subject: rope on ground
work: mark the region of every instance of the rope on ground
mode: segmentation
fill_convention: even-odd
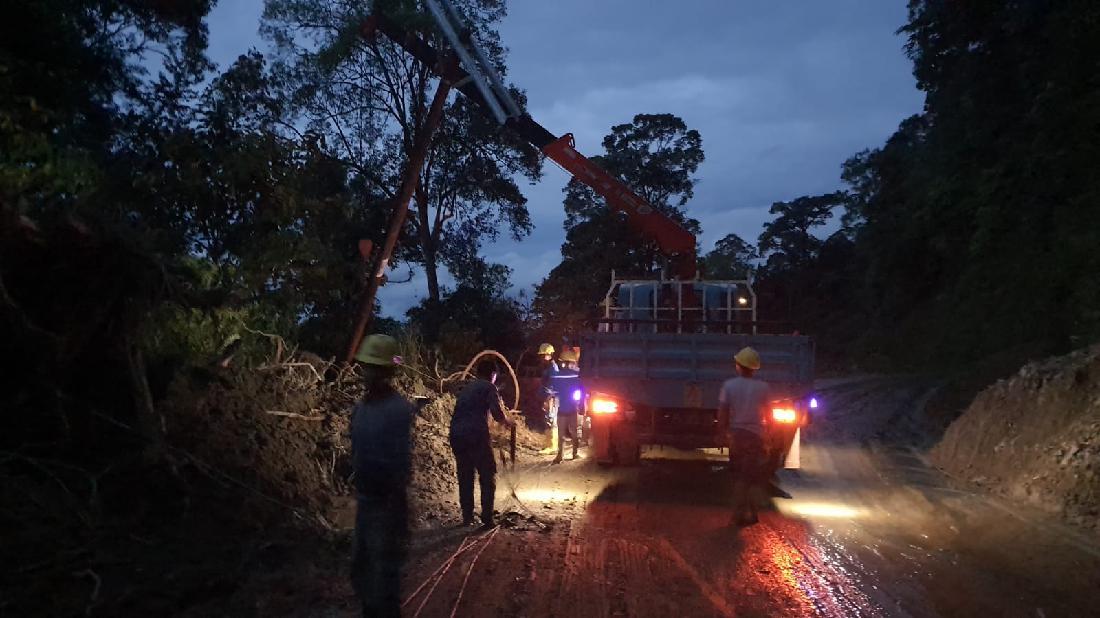
[[[528,515],[533,518],[533,523],[537,524],[540,528],[545,530],[549,527],[546,523],[542,522],[530,507],[519,497],[518,492],[519,483],[515,481],[514,472],[510,474],[506,473],[501,475],[505,483],[509,488],[511,497],[520,508]],[[544,474],[549,469],[550,465],[544,466],[529,466],[526,471],[536,471],[537,475],[536,489],[540,486]]]
[[[461,587],[457,596],[449,618],[455,618],[460,604],[471,574],[480,556],[491,543],[493,539],[500,530],[499,524],[488,537],[486,541],[474,557],[467,571]]]
[[[414,618],[418,618],[437,587],[451,567],[455,563],[460,552],[456,552],[453,558],[449,559],[445,564],[430,588],[429,588],[414,615]],[[468,549],[478,542],[479,539],[475,538],[465,547]]]
[[[471,540],[470,537],[465,537],[459,547],[437,567],[435,571],[418,586],[404,601],[401,606],[403,608],[409,604],[434,578],[441,575],[441,571],[445,572],[456,559],[459,555],[463,553],[476,543],[476,539]]]

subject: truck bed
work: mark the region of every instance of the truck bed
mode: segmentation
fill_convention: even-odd
[[[724,381],[734,375],[733,355],[744,346],[753,346],[760,354],[764,365],[756,376],[769,382],[776,397],[791,397],[804,395],[812,386],[814,367],[814,347],[811,337],[792,335],[637,333],[590,333],[582,339],[581,371],[586,390],[616,395],[641,408],[717,410],[719,388]]]

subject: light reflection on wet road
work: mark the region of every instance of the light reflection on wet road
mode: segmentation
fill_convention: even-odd
[[[534,465],[501,484],[514,483],[524,507],[559,522],[551,534],[527,533],[488,553],[493,572],[522,573],[507,587],[479,581],[472,592],[486,615],[569,616],[1002,616],[1039,617],[1100,615],[1100,551],[1096,542],[1041,515],[958,487],[925,465],[918,454],[881,431],[921,399],[924,387],[886,382],[853,386],[830,393],[831,413],[806,431],[800,471],[782,473],[782,484],[795,498],[776,501],[755,526],[739,530],[729,526],[730,483],[723,456],[715,452],[648,451],[639,467],[602,469],[584,462],[567,462],[560,466]]]
[[[898,616],[1100,616],[1100,557],[1095,544],[1047,517],[958,487],[929,467],[908,447],[891,446],[879,427],[921,398],[921,388],[899,389],[892,385],[832,393],[833,415],[807,431],[801,471],[782,473],[782,483],[795,499],[778,499],[759,525],[738,531],[728,527],[728,492],[721,454],[685,454],[667,450],[650,450],[640,469],[608,472],[614,478],[588,506],[584,525],[602,536],[636,536],[659,547],[662,541],[675,550],[679,558],[713,589],[724,591],[721,604],[711,602],[708,611],[741,615]]]

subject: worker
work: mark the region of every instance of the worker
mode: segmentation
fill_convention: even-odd
[[[553,388],[558,394],[559,403],[557,411],[557,454],[552,463],[562,463],[565,438],[568,436],[572,444],[572,458],[576,461],[578,454],[578,414],[582,405],[583,396],[578,365],[578,355],[575,350],[567,349],[562,351],[559,357],[561,364],[558,372],[551,376]]]
[[[495,383],[497,372],[496,364],[491,360],[482,360],[475,369],[477,379],[465,386],[458,396],[450,425],[449,439],[455,457],[459,489],[460,504],[464,525],[474,524],[474,475],[478,476],[481,495],[481,522],[485,528],[493,527],[496,465],[491,444],[487,418],[491,415],[495,421],[511,428],[515,423],[505,415],[503,405]]]
[[[557,413],[559,402],[556,393],[553,388],[552,379],[560,370],[560,366],[552,359],[555,352],[554,346],[548,343],[544,343],[539,346],[538,355],[542,360],[543,364],[542,381],[542,407],[545,419],[551,434],[552,443],[557,441],[556,428]],[[556,448],[556,444],[552,444],[551,448]]]
[[[364,616],[400,616],[400,586],[407,534],[407,486],[410,475],[410,432],[415,410],[415,406],[393,388],[392,381],[400,362],[397,343],[392,337],[376,334],[364,339],[355,358],[363,365],[365,390],[362,399],[354,408],[350,432],[357,505],[351,578],[354,589],[361,603]]]
[[[752,525],[758,521],[757,504],[761,500],[766,464],[764,440],[767,407],[770,400],[768,383],[753,377],[761,366],[760,356],[752,347],[744,347],[734,357],[737,376],[728,380],[722,385],[719,396],[719,424],[726,429],[729,448],[730,469],[733,477],[733,525],[740,526]]]
[[[555,352],[555,349],[553,345],[549,343],[541,343],[538,349],[538,356],[543,360],[544,364],[553,364],[553,356]]]

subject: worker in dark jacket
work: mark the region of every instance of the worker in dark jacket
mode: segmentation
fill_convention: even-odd
[[[455,457],[463,522],[466,526],[474,523],[474,503],[473,496],[474,474],[478,476],[481,494],[481,522],[486,527],[493,527],[496,465],[489,436],[488,419],[490,415],[496,421],[509,427],[515,425],[505,414],[498,390],[495,385],[497,370],[494,361],[484,360],[478,364],[475,371],[477,379],[466,386],[458,396],[451,422],[449,439]]]
[[[557,373],[549,377],[552,388],[558,393],[559,403],[557,411],[557,454],[552,463],[560,463],[563,459],[564,442],[567,437],[572,441],[572,458],[577,460],[578,450],[578,418],[583,396],[579,370],[577,363],[579,356],[575,350],[568,349],[561,352],[559,358],[561,366]]]
[[[357,508],[351,578],[354,589],[361,602],[364,616],[400,616],[400,586],[407,534],[407,499],[406,490],[410,475],[410,431],[416,407],[394,390],[391,382],[400,361],[395,340],[387,335],[371,335],[364,340],[356,356],[363,365],[366,391],[354,410],[351,425],[351,441]]]
[[[551,383],[552,377],[560,371],[560,366],[553,358],[556,349],[550,343],[544,343],[539,346],[538,355],[542,362],[541,388],[543,410],[547,424],[551,431],[551,435],[555,438],[557,409],[559,401]]]

